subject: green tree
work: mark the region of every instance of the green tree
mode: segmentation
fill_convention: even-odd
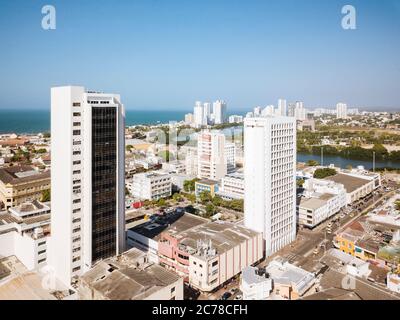
[[[166,205],[166,200],[164,198],[160,198],[157,202],[157,206],[160,207],[162,207]]]
[[[216,213],[216,209],[214,205],[212,203],[208,203],[210,204],[207,204],[205,209],[206,211],[206,216],[209,218],[215,214]]]
[[[296,182],[296,184],[298,188],[302,188],[304,184],[305,180],[303,179],[297,179]]]
[[[185,180],[183,185],[185,193],[186,192],[194,192],[195,190],[195,185],[196,181],[200,180],[196,178],[196,179],[189,180]]]
[[[313,166],[318,166],[319,164],[319,162],[315,160],[308,160],[306,163],[307,166],[311,166],[315,167]]]
[[[314,173],[314,178],[321,179],[323,179],[327,177],[336,175],[337,173],[337,171],[335,169],[331,168],[325,168],[321,169],[317,169]]]
[[[42,202],[46,202],[51,201],[51,193],[50,189],[46,189],[48,190],[45,190],[42,192],[41,199]]]
[[[205,204],[212,201],[212,197],[210,193],[211,192],[205,191],[204,191],[200,193],[200,201],[204,204]]]

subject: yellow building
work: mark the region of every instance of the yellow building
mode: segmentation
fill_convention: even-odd
[[[22,166],[15,166],[0,169],[0,200],[6,209],[19,205],[25,202],[41,199],[43,191],[49,190],[51,181],[50,176],[50,171],[40,172],[29,166],[24,165]]]
[[[337,235],[336,238],[337,243],[341,251],[351,255],[356,256],[356,244],[357,240],[361,238],[363,234],[363,232],[355,229],[347,228],[342,232]]]

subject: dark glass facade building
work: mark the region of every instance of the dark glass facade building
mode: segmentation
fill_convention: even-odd
[[[118,188],[117,175],[118,143],[117,138],[117,119],[118,115],[115,107],[94,107],[92,110],[92,263],[109,257],[115,255],[117,246],[117,186]]]

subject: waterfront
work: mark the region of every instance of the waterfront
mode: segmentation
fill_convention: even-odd
[[[324,156],[323,163],[324,165],[328,165],[333,164],[338,167],[345,168],[350,165],[354,168],[358,166],[363,166],[367,169],[373,169],[373,160],[369,161],[357,160],[348,159],[337,156]],[[300,152],[297,156],[297,162],[306,162],[310,160],[315,160],[321,163],[321,156],[317,155],[309,154],[300,154]],[[376,161],[375,167],[378,168],[390,167],[393,168],[400,168],[400,162],[386,161]]]
[[[50,131],[50,111],[46,110],[0,110],[0,134],[5,133],[14,133],[18,134],[46,132]],[[170,121],[182,121],[187,111],[169,111],[147,110],[126,110],[126,126],[144,124],[146,125],[161,123],[167,123]]]

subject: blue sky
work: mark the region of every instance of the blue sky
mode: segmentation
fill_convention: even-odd
[[[226,100],[230,109],[249,109],[257,105],[276,104],[277,98],[284,97],[290,101],[303,100],[307,106],[332,106],[341,101],[347,102],[350,106],[400,108],[400,0],[262,0],[120,0],[116,1],[96,0],[41,1],[33,0],[0,0],[0,108],[49,108],[50,86],[68,84],[83,85],[90,89],[120,93],[127,109],[191,109],[195,100],[210,101],[220,98]],[[357,30],[350,31],[341,29],[341,7],[346,4],[353,4],[357,10]],[[41,7],[47,4],[55,5],[57,15],[57,30],[46,31],[41,28]]]

